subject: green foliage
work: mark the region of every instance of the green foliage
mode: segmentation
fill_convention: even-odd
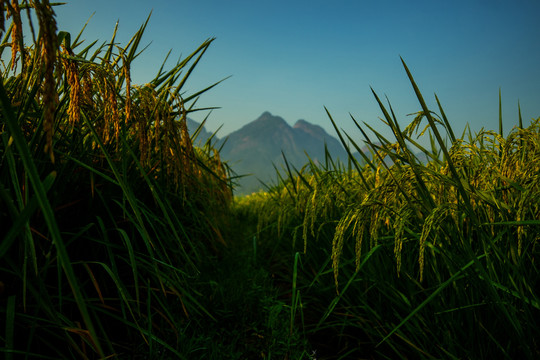
[[[333,358],[352,356],[392,358],[536,358],[540,353],[539,337],[540,297],[538,293],[540,274],[537,264],[540,223],[540,181],[540,119],[532,121],[529,127],[517,126],[504,138],[502,134],[483,130],[474,135],[465,131],[460,139],[456,137],[437,97],[439,116],[428,108],[407,67],[403,63],[422,109],[408,127],[401,129],[390,104],[386,105],[373,93],[384,116],[383,121],[391,130],[396,140],[390,141],[366,124],[362,126],[353,118],[371,154],[363,154],[364,163],[360,163],[351,155],[347,166],[329,162],[325,165],[310,164],[294,173],[288,168],[282,182],[265,193],[254,194],[243,199],[244,210],[258,217],[260,237],[272,243],[274,262],[298,263],[294,253],[302,252],[301,267],[282,277],[295,279],[294,286],[303,300],[309,321],[303,325],[314,347],[320,346],[321,354]],[[430,150],[420,145],[419,136],[429,136]],[[344,146],[348,143],[328,113]],[[352,137],[346,136],[353,149],[362,149]],[[323,337],[332,345],[313,344]],[[372,131],[376,141],[367,134],[365,127]],[[428,123],[421,131],[424,119]]]
[[[0,334],[1,351],[8,357],[83,358],[127,357],[145,353],[158,357],[185,358],[178,346],[181,340],[180,330],[186,327],[191,317],[199,316],[211,321],[216,319],[201,301],[205,297],[194,289],[203,261],[224,242],[221,231],[231,198],[227,169],[210,143],[204,148],[193,148],[186,126],[187,113],[199,110],[194,106],[198,96],[213,86],[190,95],[183,94],[182,87],[213,40],[208,40],[169,71],[160,70],[154,80],[143,86],[132,86],[129,73],[132,63],[140,52],[139,45],[148,21],[142,25],[124,48],[115,42],[116,30],[110,42],[97,46],[95,42],[82,49],[81,33],[72,41],[70,34],[56,31],[52,8],[48,1],[24,1],[21,7],[36,11],[40,33],[33,44],[22,44],[22,26],[19,7],[2,1],[12,21],[4,35],[0,53],[11,47],[12,58],[0,75],[0,224],[0,317],[4,319]]]

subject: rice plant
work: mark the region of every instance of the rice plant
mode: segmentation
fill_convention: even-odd
[[[46,0],[0,1],[0,55],[3,61],[0,76],[0,134],[1,138],[0,161],[0,316],[3,320],[0,332],[0,349],[6,358],[96,358],[137,356],[185,358],[178,345],[191,317],[200,316],[212,321],[213,315],[201,302],[202,296],[192,285],[199,278],[201,261],[225,242],[222,233],[223,221],[218,214],[226,214],[232,196],[226,166],[210,143],[204,148],[193,148],[185,120],[190,112],[203,110],[195,106],[198,97],[218,83],[192,94],[186,94],[182,87],[214,39],[206,40],[186,58],[180,60],[169,70],[162,66],[153,80],[143,85],[132,84],[130,73],[132,64],[139,54],[141,39],[149,20],[144,23],[124,47],[117,43],[115,30],[110,40],[101,44],[81,40],[82,32],[76,36],[57,30],[53,5]],[[27,22],[32,41],[23,44],[23,20]]]
[[[291,264],[295,251],[304,252],[297,286],[305,303],[303,325],[310,338],[328,358],[347,358],[354,355],[364,358],[535,358],[540,355],[539,333],[540,305],[538,289],[540,274],[537,264],[540,223],[539,183],[540,165],[540,119],[534,120],[525,128],[520,115],[517,126],[504,138],[502,131],[502,118],[499,132],[482,130],[474,135],[466,129],[460,137],[456,136],[437,97],[438,115],[427,106],[407,66],[403,63],[421,107],[413,121],[402,129],[390,104],[385,104],[373,93],[383,115],[382,122],[391,129],[395,139],[389,140],[367,124],[361,125],[352,117],[363,139],[363,144],[339,130],[329,111],[329,118],[350,155],[348,164],[334,163],[331,159],[321,166],[310,162],[302,169],[284,169],[283,181],[265,193],[255,194],[243,200],[243,206],[258,217],[260,235],[269,241],[275,257]],[[419,136],[428,137],[429,150],[420,145]],[[292,273],[284,271],[283,278],[290,279]],[[359,150],[361,161],[351,155]],[[360,151],[364,145],[370,150],[367,154]]]

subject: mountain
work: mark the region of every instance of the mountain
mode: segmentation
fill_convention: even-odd
[[[262,182],[266,184],[275,184],[277,177],[274,166],[283,173],[285,166],[282,151],[285,155],[290,166],[300,170],[308,161],[307,153],[313,162],[325,163],[325,145],[334,160],[340,159],[346,163],[347,154],[340,142],[321,127],[310,123],[304,120],[298,120],[292,127],[282,118],[265,111],[260,117],[221,139],[214,136],[212,142],[216,148],[222,147],[220,155],[221,159],[227,162],[234,172],[239,176],[248,175],[235,180],[239,185],[236,190],[236,194],[248,194],[263,188]],[[202,145],[213,135],[202,126],[194,142],[195,145]],[[200,124],[188,118],[187,124],[189,133],[193,136],[194,132],[199,128]],[[353,155],[362,165],[365,161],[353,147]],[[417,158],[423,162],[428,162],[424,153],[416,153]],[[360,148],[368,157],[372,157],[366,145]],[[387,165],[391,165],[390,159],[386,158]]]
[[[239,175],[253,174],[238,180],[240,187],[236,193],[244,194],[252,192],[262,188],[261,181],[265,183],[271,183],[277,178],[273,164],[280,170],[284,167],[283,151],[290,165],[299,169],[309,161],[306,152],[314,162],[325,162],[325,144],[333,158],[346,159],[346,153],[341,144],[337,139],[329,135],[322,127],[311,124],[304,120],[298,120],[292,128],[282,117],[275,116],[268,112],[264,112],[261,116],[240,129],[229,134],[218,146],[222,144],[221,158],[227,161],[234,171]]]

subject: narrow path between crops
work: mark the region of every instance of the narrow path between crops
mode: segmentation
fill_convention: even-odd
[[[203,280],[207,285],[209,310],[217,322],[208,324],[208,340],[212,342],[212,346],[204,350],[210,359],[311,359],[309,345],[298,333],[296,326],[291,329],[290,316],[290,291],[285,282],[279,282],[272,273],[268,254],[261,253],[254,241],[256,225],[245,220],[233,218],[229,234],[224,234],[228,246],[221,252],[214,268],[203,269]]]

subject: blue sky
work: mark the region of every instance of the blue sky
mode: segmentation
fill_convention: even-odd
[[[382,115],[371,93],[370,86],[382,97],[387,95],[403,127],[413,119],[408,114],[421,110],[400,61],[400,55],[406,61],[427,101],[435,109],[434,92],[438,95],[455,131],[460,133],[468,122],[475,131],[481,128],[498,129],[498,91],[502,91],[505,131],[517,124],[517,102],[520,101],[524,123],[540,116],[540,0],[403,1],[399,0],[359,1],[260,1],[210,0],[188,1],[159,0],[151,1],[129,0],[68,0],[68,4],[56,8],[59,29],[77,33],[94,12],[83,37],[88,40],[109,40],[119,19],[119,39],[124,45],[153,10],[143,43],[151,45],[134,66],[132,74],[135,83],[143,83],[153,78],[168,51],[172,49],[171,65],[182,55],[188,55],[207,38],[217,37],[192,76],[186,89],[196,91],[228,76],[233,76],[201,97],[199,106],[217,106],[222,108],[213,111],[207,123],[209,131],[224,125],[218,134],[223,136],[255,119],[265,110],[280,116],[292,124],[300,118],[332,130],[323,106],[328,108],[340,127],[354,136],[359,135],[348,114],[389,134],[378,118]]]

